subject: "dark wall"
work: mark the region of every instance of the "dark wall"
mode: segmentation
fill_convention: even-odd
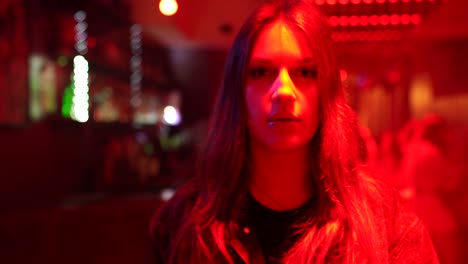
[[[179,88],[182,92],[182,113],[184,125],[190,125],[200,120],[207,119],[211,112],[215,95],[221,83],[227,51],[222,49],[173,48],[169,50],[169,54],[171,62],[172,72],[175,78],[179,84]]]
[[[0,177],[0,209],[8,209],[26,206],[38,206],[54,202],[67,195],[80,190],[84,183],[85,147],[83,134],[84,130],[78,124],[56,125],[49,121],[43,121],[26,127],[18,128],[0,128],[0,158],[1,162]]]

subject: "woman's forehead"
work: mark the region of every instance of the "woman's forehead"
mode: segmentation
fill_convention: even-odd
[[[287,23],[280,19],[264,27],[254,43],[251,55],[251,60],[284,60],[289,61],[302,60],[313,57],[312,50],[308,43],[308,42],[303,33],[291,26]]]

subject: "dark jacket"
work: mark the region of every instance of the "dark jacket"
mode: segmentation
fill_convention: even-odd
[[[396,199],[390,207],[385,210],[382,223],[382,234],[387,245],[388,263],[393,264],[399,263],[412,264],[435,264],[439,263],[429,235],[424,225],[421,221],[415,214],[411,212]],[[162,207],[155,215],[151,221],[149,232],[151,248],[150,259],[150,263],[164,264],[168,262],[169,245],[176,232],[180,226],[180,221],[193,205],[195,197],[186,196],[182,199],[179,198],[169,202]],[[254,232],[249,234],[240,234],[238,239],[228,249],[236,264],[260,264],[267,263],[263,257],[256,241]],[[356,261],[356,263],[361,263],[361,261]]]

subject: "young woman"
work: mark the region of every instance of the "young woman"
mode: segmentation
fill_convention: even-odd
[[[416,217],[400,208],[397,201],[390,196],[380,184],[361,169],[359,162],[361,142],[354,114],[346,104],[325,21],[307,0],[276,0],[264,3],[246,21],[237,36],[228,57],[223,84],[218,95],[207,140],[200,153],[195,177],[178,190],[177,195],[155,215],[149,228],[156,263],[184,264],[189,263],[380,263],[437,263],[431,242],[422,224]]]

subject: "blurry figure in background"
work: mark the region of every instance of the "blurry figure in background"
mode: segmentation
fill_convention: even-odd
[[[421,218],[426,225],[432,237],[441,262],[443,264],[456,263],[459,259],[459,244],[457,238],[458,224],[445,199],[449,193],[455,190],[460,180],[460,167],[451,160],[451,131],[445,119],[435,114],[429,114],[419,121],[411,122],[412,129],[406,145],[402,146],[403,156],[401,166],[400,194],[409,201],[415,211]]]
[[[458,185],[459,187],[456,192],[451,202],[453,204],[456,215],[459,220],[461,231],[459,235],[462,241],[462,249],[467,249],[468,247],[468,125],[466,125],[461,131],[459,139],[461,143],[457,149],[459,152],[457,158],[458,163],[462,165],[462,174],[461,181]],[[468,260],[468,251],[464,250],[461,259]]]
[[[360,136],[355,114],[347,104],[332,46],[327,19],[319,14],[311,1],[289,0],[265,1],[247,20],[236,37],[227,59],[223,83],[217,97],[207,138],[200,152],[194,177],[178,190],[174,197],[157,212],[150,225],[150,237],[155,260],[159,264],[213,264],[222,263],[267,264],[286,263],[292,264],[357,263],[379,264],[390,263],[439,263],[423,223],[413,214],[400,205],[397,198],[378,180],[361,167],[363,140]]]
[[[383,177],[392,185],[398,190],[405,189],[406,185],[405,181],[401,179],[400,166],[402,158],[402,152],[398,143],[395,133],[390,131],[386,131],[381,134],[379,142],[379,151],[377,161],[376,169],[381,176]]]
[[[360,157],[361,155],[361,161],[369,167],[372,171],[376,169],[375,168],[378,156],[379,149],[370,129],[360,124],[359,128],[359,132],[361,136],[362,141],[362,147]]]

